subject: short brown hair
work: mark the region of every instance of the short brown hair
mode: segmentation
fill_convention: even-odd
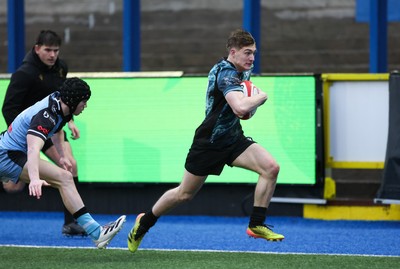
[[[231,48],[235,48],[240,49],[246,46],[249,46],[255,44],[255,40],[252,35],[248,32],[242,29],[238,29],[233,31],[232,31],[227,41],[226,46],[228,53]]]
[[[53,31],[49,30],[42,30],[39,34],[36,40],[36,45],[43,46],[41,45],[50,46],[61,46],[62,40],[61,42],[61,38]]]

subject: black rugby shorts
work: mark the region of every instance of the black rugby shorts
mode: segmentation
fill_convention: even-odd
[[[199,176],[216,175],[220,175],[224,168],[225,164],[232,166],[232,162],[239,156],[252,144],[256,142],[249,138],[242,136],[238,141],[231,145],[223,148],[213,147],[211,143],[208,147],[202,147],[193,143],[186,158],[185,167],[187,171],[195,175]]]

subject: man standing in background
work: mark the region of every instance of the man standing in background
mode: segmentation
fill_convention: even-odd
[[[68,71],[68,65],[62,60],[58,58],[62,41],[60,37],[53,31],[49,30],[42,30],[37,37],[35,45],[26,55],[20,67],[12,74],[9,85],[6,92],[3,104],[2,113],[8,127],[19,113],[55,91],[62,85],[66,78]],[[62,234],[69,236],[73,236],[78,235],[83,236],[87,236],[86,231],[76,223],[76,221],[64,206],[64,224],[62,228]],[[50,138],[46,141],[42,151],[51,161],[60,166],[60,157]],[[72,149],[64,131],[64,140],[66,152],[72,161],[72,172],[75,184],[77,185],[78,181],[77,164],[75,159],[73,158]],[[20,181],[16,184],[10,181],[3,184],[4,190],[10,193],[18,192],[23,190],[25,186],[24,182]],[[72,139],[78,139],[81,135],[72,118],[68,123],[68,127],[72,133]]]

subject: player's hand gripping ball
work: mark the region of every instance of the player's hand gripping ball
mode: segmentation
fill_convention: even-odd
[[[246,97],[250,97],[259,94],[259,90],[251,81],[247,80],[246,81],[242,81],[240,85],[241,85],[243,93]],[[247,120],[251,118],[256,112],[257,108],[256,108],[250,112],[239,119],[246,120]]]

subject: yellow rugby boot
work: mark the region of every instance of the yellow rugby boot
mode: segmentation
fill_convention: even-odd
[[[128,235],[128,239],[127,242],[129,251],[133,253],[136,252],[146,232],[147,231],[143,232],[142,228],[140,225],[140,220],[145,213],[142,213],[138,215],[135,221],[135,223],[133,227]],[[138,230],[141,228],[142,231],[139,231],[139,236],[137,236],[138,232]]]
[[[246,231],[246,232],[250,237],[257,238],[261,238],[265,239],[269,241],[282,241],[284,238],[284,236],[280,234],[276,233],[275,233],[266,225],[258,225],[260,226],[252,227],[248,227]]]

